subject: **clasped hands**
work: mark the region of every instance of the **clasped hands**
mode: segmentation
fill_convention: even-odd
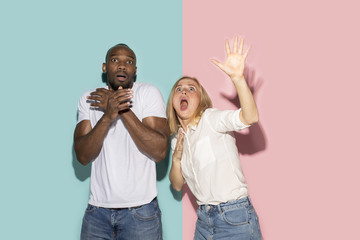
[[[87,97],[88,99],[94,101],[90,104],[92,107],[96,107],[104,109],[104,117],[108,117],[112,122],[116,119],[120,113],[126,110],[130,109],[131,104],[131,100],[133,96],[133,91],[130,89],[124,89],[120,86],[116,92],[112,89],[98,88]]]

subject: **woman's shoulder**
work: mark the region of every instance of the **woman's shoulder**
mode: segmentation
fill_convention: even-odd
[[[222,111],[216,108],[207,108],[204,112],[202,116],[202,117],[206,116],[204,117],[208,117],[209,115],[214,114],[221,112]]]

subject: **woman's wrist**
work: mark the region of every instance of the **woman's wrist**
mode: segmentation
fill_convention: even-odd
[[[175,157],[173,155],[172,162],[175,163],[180,163],[181,162],[181,158]]]
[[[245,81],[245,79],[244,75],[233,75],[229,78],[231,78],[233,82],[238,82]]]

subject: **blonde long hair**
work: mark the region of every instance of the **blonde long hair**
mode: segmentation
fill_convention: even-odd
[[[206,91],[196,78],[186,76],[182,76],[179,80],[176,81],[171,90],[167,105],[166,114],[167,114],[168,122],[170,129],[170,133],[172,134],[177,133],[178,130],[180,126],[180,122],[179,121],[175,110],[173,107],[173,98],[175,90],[179,82],[180,81],[184,79],[190,79],[194,81],[198,84],[200,92],[200,96],[201,96],[199,105],[191,119],[190,123],[194,123],[196,125],[198,124],[201,118],[201,117],[205,110],[212,107],[212,102]]]

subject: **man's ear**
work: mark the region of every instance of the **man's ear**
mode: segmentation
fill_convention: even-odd
[[[106,73],[107,72],[106,67],[106,63],[103,63],[102,68],[103,73]]]

